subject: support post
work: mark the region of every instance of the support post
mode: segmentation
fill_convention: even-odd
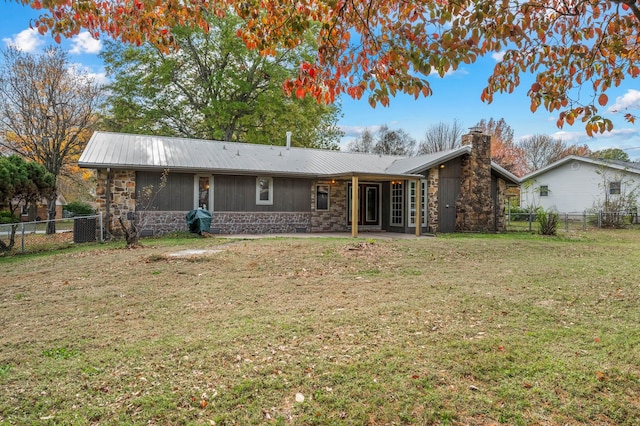
[[[358,237],[358,220],[359,216],[358,215],[359,195],[358,190],[359,190],[358,181],[358,176],[352,176],[352,182],[351,217],[352,237]]]
[[[416,182],[416,221],[415,236],[421,236],[422,216],[421,206],[422,202],[422,184],[421,179],[417,179]]]

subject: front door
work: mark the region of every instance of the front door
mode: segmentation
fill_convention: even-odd
[[[456,201],[459,193],[460,179],[456,177],[440,177],[439,181],[438,196],[439,200],[438,207],[438,231],[444,233],[450,233],[455,231],[456,221]]]
[[[358,200],[359,198],[358,223],[359,226],[378,226],[381,224],[380,211],[380,184],[363,183],[358,185]],[[352,223],[351,211],[352,189],[351,185],[348,186],[348,201],[347,205],[348,213],[348,224]]]

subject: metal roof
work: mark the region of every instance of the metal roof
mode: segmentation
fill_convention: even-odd
[[[593,164],[593,165],[607,167],[623,171],[627,171],[633,173],[640,174],[640,164],[631,162],[627,162],[616,160],[600,159],[570,155],[559,160],[533,172],[522,177],[519,181],[524,182],[562,165],[571,161],[576,161]]]
[[[332,177],[357,175],[375,177],[419,177],[417,173],[463,154],[470,152],[470,146],[465,146],[452,150],[414,157],[407,157],[290,147],[241,143],[171,137],[102,132],[97,131],[92,136],[78,162],[81,168],[110,168],[145,170],[155,170],[167,168],[176,171],[211,172],[230,174],[263,174],[308,177]],[[518,182],[517,178],[509,174],[514,180]],[[499,172],[505,171],[501,167]]]

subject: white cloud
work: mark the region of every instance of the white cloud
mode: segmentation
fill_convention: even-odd
[[[71,41],[72,46],[69,53],[76,54],[96,54],[100,52],[102,48],[101,40],[93,38],[90,33],[85,31],[72,38]]]
[[[570,144],[574,144],[578,143],[582,141],[588,137],[585,132],[575,132],[559,131],[552,134],[551,137],[555,139],[559,139]]]
[[[497,62],[501,62],[503,59],[506,52],[506,51],[502,50],[504,51],[496,52],[492,53],[491,57]]]
[[[449,70],[445,72],[444,76],[442,78],[453,75],[467,75],[469,74],[465,69],[461,68],[456,70],[450,69]],[[432,76],[439,76],[438,70],[432,69],[429,75]]]
[[[628,109],[636,109],[640,108],[640,91],[632,89],[629,89],[624,95],[616,98],[616,102],[611,106],[608,109],[609,112],[617,112],[622,111]]]
[[[22,51],[27,53],[31,53],[35,51],[38,47],[44,43],[43,37],[34,29],[25,29],[19,33],[14,35],[10,38],[3,38],[2,41],[8,46],[14,47]]]
[[[365,126],[349,126],[341,125],[340,128],[344,133],[344,137],[350,137],[354,138],[361,135],[366,130],[370,131],[371,133],[375,133],[380,129],[381,125]]]

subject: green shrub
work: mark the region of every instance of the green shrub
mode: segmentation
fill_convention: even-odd
[[[515,221],[529,221],[530,213],[533,219],[536,215],[536,211],[531,208],[521,207],[511,207],[509,211],[510,215],[510,220]]]
[[[20,222],[20,218],[14,214],[13,214],[9,211],[0,211],[0,224],[7,224]]]
[[[539,233],[542,235],[556,235],[558,224],[559,218],[559,214],[550,210],[538,209],[536,218],[539,225]]]
[[[81,202],[73,201],[75,202],[68,203],[64,208],[65,210],[74,214],[75,215],[91,215],[95,213],[94,208],[90,204]]]

